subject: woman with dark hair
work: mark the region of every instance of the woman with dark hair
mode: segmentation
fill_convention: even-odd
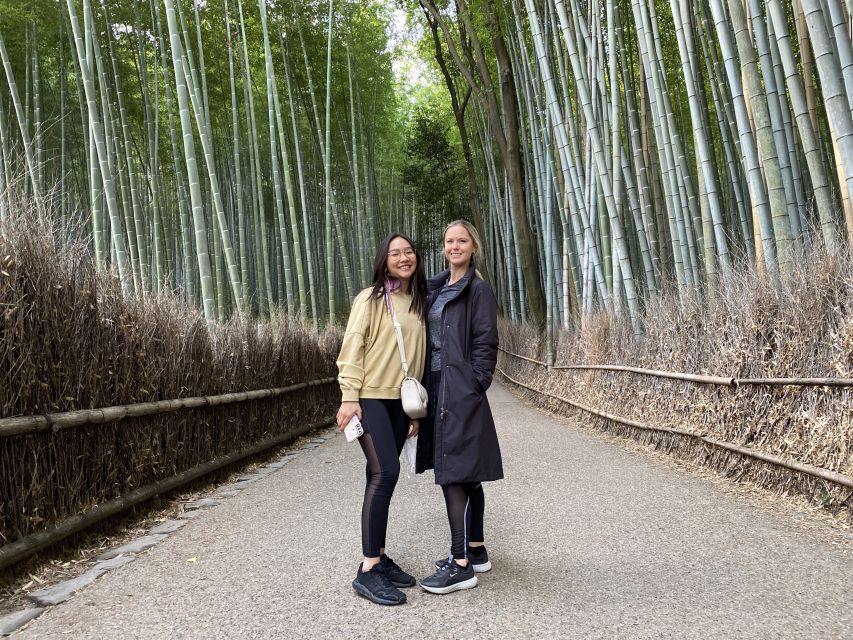
[[[503,479],[502,459],[495,426],[486,394],[492,380],[496,364],[498,341],[496,300],[491,288],[482,278],[473,264],[483,248],[476,228],[466,221],[457,219],[446,227],[443,235],[444,253],[450,267],[427,282],[427,307],[429,352],[425,379],[429,390],[429,411],[418,445],[416,471],[435,468],[435,481],[443,490],[451,533],[451,552],[448,558],[436,561],[436,573],[419,581],[421,587],[428,592],[443,594],[476,586],[478,581],[475,574],[491,570],[491,565],[484,543],[484,518],[485,500],[481,482]]]
[[[406,236],[396,233],[390,235],[380,244],[375,258],[371,286],[360,292],[353,302],[344,338],[337,362],[342,399],[336,418],[339,428],[343,430],[355,415],[361,421],[364,433],[358,440],[366,459],[366,484],[361,519],[363,561],[352,584],[356,592],[377,604],[392,605],[405,603],[407,597],[398,587],[413,587],[416,581],[385,554],[385,541],[390,501],[400,473],[399,460],[406,438],[418,434],[419,422],[404,413],[400,397],[403,370],[391,313],[392,309],[401,328],[410,377],[421,378],[426,352],[424,312],[426,281],[421,258],[413,242]]]

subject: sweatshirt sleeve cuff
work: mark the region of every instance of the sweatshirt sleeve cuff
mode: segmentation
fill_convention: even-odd
[[[346,389],[342,391],[342,401],[346,402],[347,401],[353,401],[357,402],[360,398],[359,394],[359,390],[354,390]]]

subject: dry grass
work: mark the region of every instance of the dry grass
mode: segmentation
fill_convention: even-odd
[[[690,373],[745,378],[772,377],[853,377],[853,261],[849,258],[820,255],[801,260],[784,289],[776,292],[755,273],[744,269],[728,278],[711,298],[661,299],[646,309],[644,336],[634,336],[628,323],[602,314],[586,318],[582,330],[559,334],[555,364],[617,364]],[[607,412],[648,424],[705,433],[715,438],[853,476],[853,389],[818,387],[714,387],[624,373],[597,371],[546,371],[543,367],[502,354],[499,365],[511,376],[533,386]],[[731,477],[753,481],[763,487],[805,495],[842,518],[853,519],[853,500],[850,490],[701,444],[690,438],[637,430],[594,417],[540,396],[534,402],[559,413],[706,464]],[[544,361],[544,345],[534,331],[504,322],[500,328],[503,348]]]
[[[95,274],[85,258],[85,247],[80,242],[58,249],[51,223],[28,213],[2,222],[0,235],[0,418],[284,386],[334,375],[340,332],[337,328],[317,336],[303,324],[280,315],[261,324],[236,320],[209,331],[201,314],[168,297],[126,302],[114,277]],[[333,384],[273,399],[179,412],[66,430],[0,438],[0,544],[8,543],[81,511],[214,458],[239,450],[272,436],[299,430],[332,415],[339,393]]]

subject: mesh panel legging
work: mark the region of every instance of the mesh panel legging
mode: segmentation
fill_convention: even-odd
[[[360,399],[364,433],[359,439],[360,444],[366,458],[366,485],[361,520],[363,555],[369,558],[378,557],[381,549],[385,547],[386,532],[390,502],[399,476],[400,468],[399,458],[408,432],[410,420],[403,411],[401,401],[388,399]]]
[[[464,559],[469,541],[480,542],[484,541],[483,525],[485,501],[481,483],[459,483],[455,484],[442,485],[451,532],[451,553],[455,559]]]

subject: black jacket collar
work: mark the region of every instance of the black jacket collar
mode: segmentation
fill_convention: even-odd
[[[429,294],[441,289],[444,286],[448,279],[450,274],[450,270],[449,268],[428,279],[427,284],[427,293]],[[461,285],[460,289],[464,289],[475,276],[476,268],[473,264],[471,264],[465,275],[458,281]]]

